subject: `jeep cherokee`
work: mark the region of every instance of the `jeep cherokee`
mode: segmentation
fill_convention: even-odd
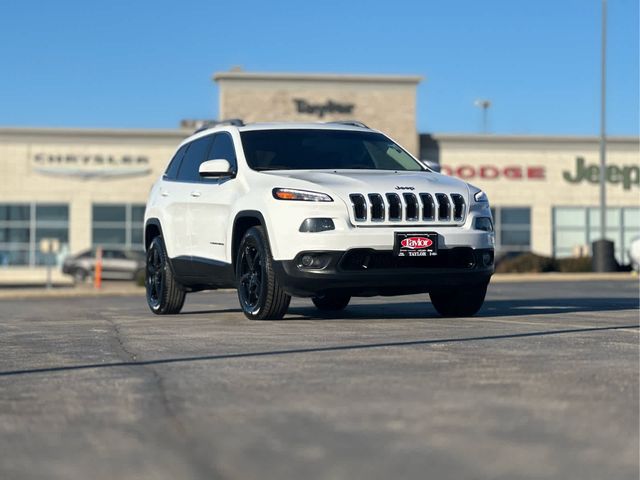
[[[146,288],[148,305],[155,314],[176,314],[182,309],[186,293],[209,289],[237,288],[240,307],[249,319],[279,319],[285,315],[292,296],[310,297],[319,310],[337,311],[345,308],[353,296],[394,295],[429,293],[433,306],[443,316],[467,316],[475,314],[483,304],[487,286],[494,269],[494,241],[493,224],[487,196],[481,190],[458,179],[432,171],[387,136],[358,122],[247,124],[235,121],[199,131],[181,143],[165,172],[152,187],[145,212]]]

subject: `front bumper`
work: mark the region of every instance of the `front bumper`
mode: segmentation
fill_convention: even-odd
[[[280,284],[288,294],[296,296],[315,296],[337,292],[354,296],[399,295],[421,293],[487,283],[494,271],[494,252],[493,248],[477,249],[466,247],[439,250],[437,257],[402,258],[394,257],[391,250],[353,249],[345,251],[307,251],[299,253],[293,260],[274,261],[274,270]],[[321,259],[322,268],[305,268],[302,264],[302,258],[306,255],[313,255]]]

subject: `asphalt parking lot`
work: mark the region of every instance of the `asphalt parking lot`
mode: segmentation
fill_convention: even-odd
[[[359,299],[338,316],[319,316],[309,300],[295,300],[285,321],[251,323],[240,314],[234,292],[193,294],[181,315],[166,317],[151,316],[142,297],[58,298],[0,301],[0,479],[102,479],[125,478],[280,479],[284,478],[369,479],[410,478],[459,479],[638,479],[639,406],[638,281],[534,283],[493,284],[481,314],[471,319],[441,319],[423,296]]]

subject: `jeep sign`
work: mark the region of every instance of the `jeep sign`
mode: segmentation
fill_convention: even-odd
[[[615,165],[607,165],[606,170],[606,181],[613,184],[621,183],[624,190],[629,190],[633,186],[640,186],[640,166],[636,165],[625,165],[621,166]],[[563,177],[567,182],[575,184],[584,181],[595,184],[599,183],[600,173],[600,166],[595,164],[587,165],[583,157],[576,157],[575,171],[573,174],[568,171],[563,171]]]

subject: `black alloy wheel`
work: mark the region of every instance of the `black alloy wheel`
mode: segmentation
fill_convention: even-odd
[[[263,295],[263,278],[264,274],[263,261],[260,251],[248,241],[240,253],[239,274],[239,288],[240,298],[243,304],[243,310],[255,313],[260,306],[260,300]]]
[[[163,241],[161,236],[157,236],[152,241],[147,251],[146,262],[146,277],[145,281],[147,302],[152,312],[156,314],[172,314],[179,313],[184,303],[186,294],[183,289],[174,278],[169,264]]]
[[[263,226],[256,226],[249,229],[242,238],[236,258],[236,274],[239,303],[246,317],[253,320],[274,320],[281,319],[287,311],[291,298],[279,285],[273,267],[273,260]]]

